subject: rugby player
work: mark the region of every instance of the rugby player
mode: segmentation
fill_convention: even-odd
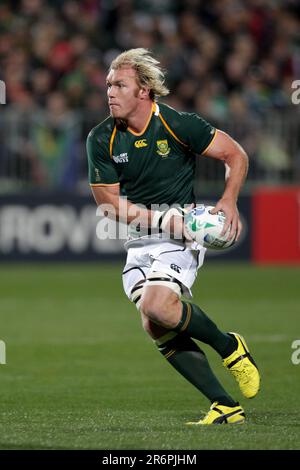
[[[248,163],[247,155],[240,145],[224,132],[215,128],[197,114],[178,111],[157,100],[169,92],[165,84],[165,77],[159,63],[147,49],[138,48],[125,51],[112,61],[107,77],[107,93],[110,116],[92,130],[87,139],[87,149],[89,168],[89,180],[96,203],[112,209],[106,211],[107,216],[129,224],[129,236],[125,246],[128,252],[126,264],[123,273],[123,284],[126,295],[135,304],[141,315],[143,327],[153,339],[159,350],[169,363],[210,401],[211,405],[205,417],[189,423],[198,425],[243,423],[245,419],[244,410],[236,400],[227,393],[211,369],[206,356],[193,338],[209,345],[220,355],[224,366],[235,376],[244,397],[253,398],[259,390],[260,378],[258,370],[243,337],[237,333],[222,332],[198,305],[184,300],[191,297],[191,288],[204,261],[205,248],[195,242],[185,233],[183,220],[184,208],[192,207],[195,202],[193,187],[194,183],[196,158],[213,158],[223,161],[225,165],[225,185],[223,194],[212,213],[222,210],[227,218],[224,233],[230,228],[229,237],[239,237],[242,229],[237,206],[238,195],[247,173]]]

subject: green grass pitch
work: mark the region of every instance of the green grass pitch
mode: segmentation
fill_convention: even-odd
[[[0,339],[6,342],[6,365],[0,365],[1,400],[0,405],[0,449],[7,449],[228,449],[300,449],[300,365],[291,364],[292,342],[300,337],[300,269],[296,267],[256,267],[244,264],[221,265],[208,262],[200,271],[194,290],[194,299],[225,331],[237,331],[244,335],[260,368],[262,376],[261,392],[254,400],[242,398],[233,378],[223,367],[216,353],[208,347],[204,348],[216,373],[228,389],[244,407],[247,415],[247,424],[239,426],[218,426],[189,428],[184,425],[185,421],[197,419],[210,405],[201,394],[176,373],[161,356],[141,328],[139,316],[134,306],[128,302],[122,290],[121,279],[121,265],[71,265],[31,266],[3,265],[0,269]]]

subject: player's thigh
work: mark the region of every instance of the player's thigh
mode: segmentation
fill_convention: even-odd
[[[182,307],[179,299],[180,295],[169,287],[155,285],[154,287],[147,281],[144,286],[141,299],[140,310],[152,320],[157,322],[166,321],[168,325],[170,320],[175,319],[175,323],[179,322]]]

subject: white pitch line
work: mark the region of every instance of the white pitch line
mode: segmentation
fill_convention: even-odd
[[[249,339],[249,341],[253,342],[262,343],[260,342],[277,343],[284,342],[292,340],[291,336],[289,336],[281,334],[265,335],[261,335],[257,334],[258,335],[248,335],[246,341]],[[299,332],[299,336],[300,338],[300,334]]]

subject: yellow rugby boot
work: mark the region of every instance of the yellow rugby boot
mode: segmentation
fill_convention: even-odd
[[[197,422],[187,422],[186,425],[199,425],[222,424],[241,424],[245,422],[245,414],[243,409],[237,402],[236,406],[229,406],[221,405],[217,402],[215,402],[211,405],[210,409],[203,419],[201,419]]]
[[[256,365],[250,354],[249,350],[243,337],[237,333],[231,332],[229,334],[235,337],[238,344],[237,349],[229,356],[223,360],[223,364],[232,374],[238,383],[242,394],[247,398],[253,398],[258,393],[260,384],[260,376]]]

